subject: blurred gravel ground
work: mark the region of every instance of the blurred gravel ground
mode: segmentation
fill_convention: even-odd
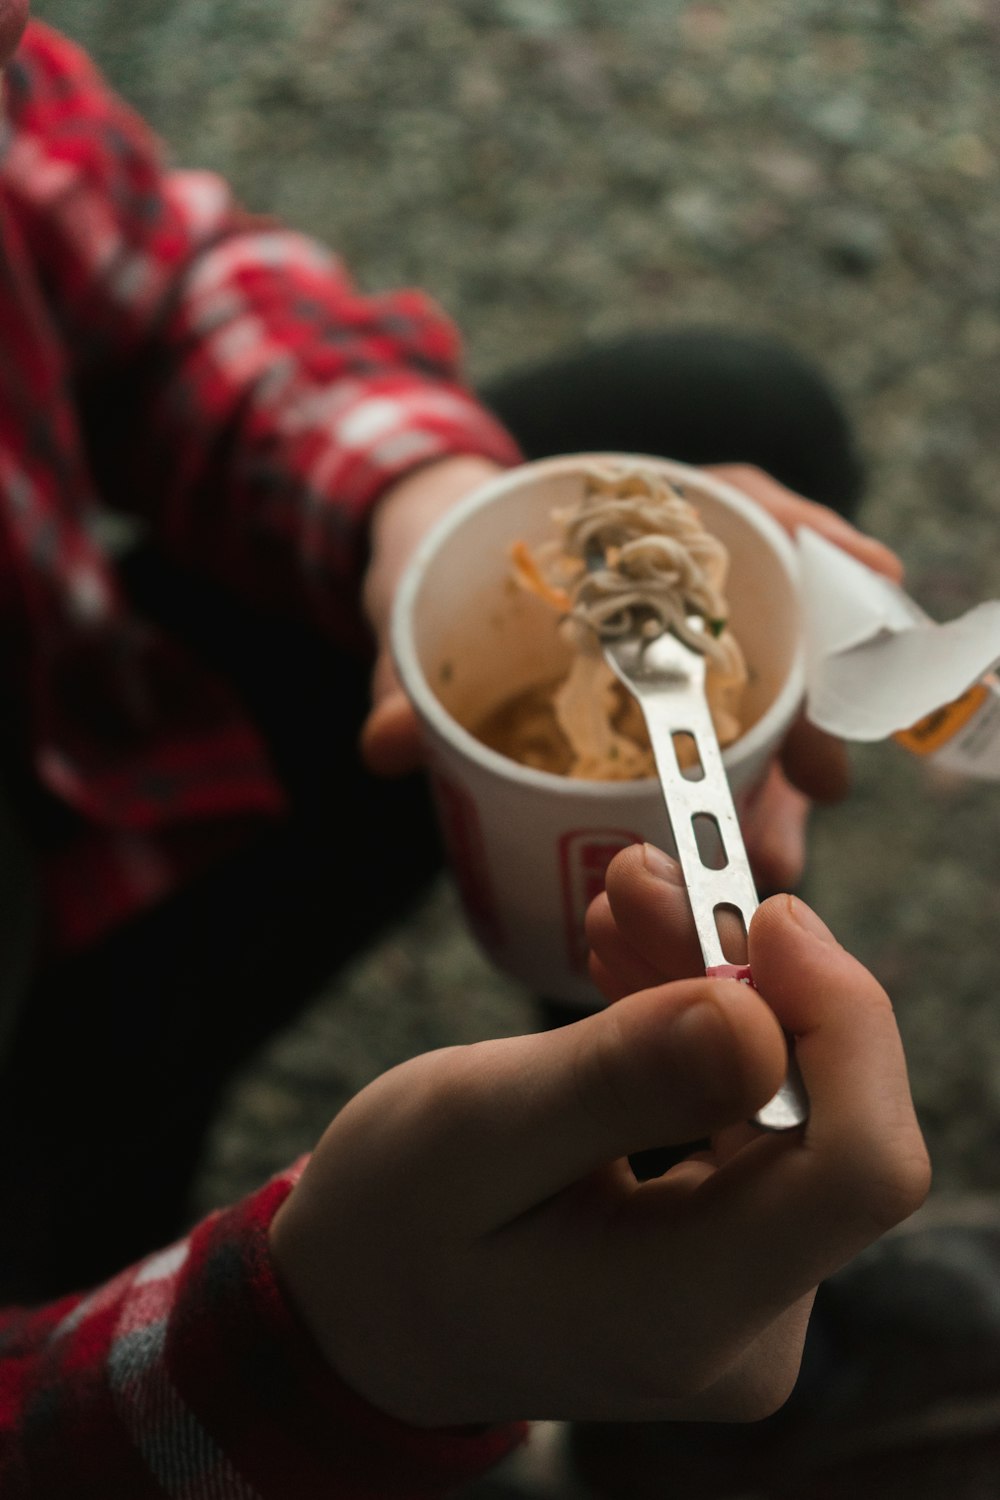
[[[679,321],[704,321],[775,333],[821,361],[857,423],[872,473],[867,525],[904,555],[912,594],[938,619],[1000,592],[1000,462],[996,441],[1000,349],[1000,116],[997,101],[1000,18],[998,0],[629,0],[424,0],[418,5],[358,0],[37,0],[36,10],[83,41],[187,163],[221,169],[254,208],[278,214],[339,248],[367,290],[414,283],[434,293],[462,327],[475,379],[586,338]],[[940,1186],[1000,1187],[1000,1013],[995,996],[1000,924],[1000,788],[941,780],[889,745],[858,752],[856,791],[848,805],[817,815],[808,893],[841,938],[882,977],[897,1005]],[[203,1202],[233,1196],[312,1141],[339,1101],[374,1073],[418,1048],[533,1026],[531,999],[487,970],[464,935],[450,891],[442,886],[417,918],[330,987],[298,1028],[268,1051],[235,1089],[206,1168]]]

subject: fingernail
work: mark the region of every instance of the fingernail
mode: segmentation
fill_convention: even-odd
[[[789,914],[800,927],[821,941],[829,945],[839,946],[837,940],[824,922],[803,902],[794,896],[790,896],[788,908]]]
[[[653,877],[674,885],[683,885],[683,880],[679,864],[658,848],[648,843],[643,844],[643,856],[646,869]]]

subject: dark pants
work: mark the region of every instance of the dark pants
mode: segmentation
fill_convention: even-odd
[[[367,704],[367,669],[334,655],[324,643],[300,629],[262,618],[140,547],[122,566],[137,607],[182,639],[234,682],[268,741],[293,805],[288,822],[86,954],[67,961],[35,983],[22,1003],[0,1082],[0,1299],[45,1297],[101,1278],[182,1231],[191,1180],[221,1089],[237,1064],[269,1034],[287,1022],[337,968],[403,915],[440,868],[441,854],[422,777],[383,783],[365,775],[354,744]],[[575,353],[515,374],[484,394],[530,456],[601,449],[657,454],[698,462],[754,462],[794,488],[851,515],[860,496],[861,476],[845,421],[818,373],[791,352],[763,340],[696,330],[640,337]]]

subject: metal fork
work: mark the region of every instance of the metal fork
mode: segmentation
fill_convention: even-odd
[[[717,921],[719,908],[734,908],[748,931],[758,900],[716,734],[705,695],[706,658],[703,652],[687,645],[667,629],[650,639],[638,630],[619,637],[601,637],[606,661],[629,692],[635,696],[645,719],[708,976],[737,978],[752,986],[749,965],[730,963],[723,949]],[[790,1045],[788,1074],[777,1094],[753,1116],[755,1124],[774,1132],[803,1125],[808,1116],[808,1098]],[[679,764],[676,736],[690,737],[698,763],[686,773]],[[701,824],[703,846],[714,844],[712,863],[706,863],[697,835]],[[702,619],[691,616],[687,624],[696,630],[704,629]]]

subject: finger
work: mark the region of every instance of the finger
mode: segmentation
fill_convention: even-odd
[[[635,993],[639,990],[653,987],[657,981],[648,979],[646,983],[631,983],[622,981],[617,968],[609,968],[592,950],[588,955],[588,971],[593,982],[607,1001],[612,1004],[627,994]]]
[[[452,1224],[460,1211],[463,1233],[485,1234],[610,1163],[641,1150],[701,1139],[750,1115],[776,1092],[788,1060],[784,1038],[767,1005],[747,987],[730,981],[699,979],[641,992],[582,1020],[551,1032],[426,1055],[406,1065],[405,1096],[387,1074],[364,1092],[367,1151],[372,1152],[371,1131],[393,1133],[380,1151],[394,1177],[393,1191],[412,1197],[424,1214],[440,1213]],[[337,1120],[341,1143],[356,1104],[352,1102]]]
[[[873,975],[835,940],[821,919],[801,900],[788,895],[770,898],[756,913],[750,930],[750,953],[755,983],[787,1030],[796,1035],[800,1063],[813,1101],[808,1133],[810,1145],[837,1152],[855,1136],[867,1142],[873,1135],[892,1143],[905,1138],[923,1148],[915,1123],[904,1054],[890,1000]]]
[[[741,824],[748,855],[758,889],[767,892],[792,889],[801,878],[806,858],[806,832],[811,805],[808,798],[791,786],[778,765],[773,763],[757,794],[741,813]]]
[[[392,777],[406,774],[421,764],[423,759],[423,744],[418,721],[409,701],[400,689],[376,702],[362,727],[359,740],[360,753],[368,769],[377,775]]]
[[[733,464],[712,466],[709,471],[761,504],[793,537],[801,526],[809,527],[874,570],[898,583],[903,577],[903,563],[890,548],[856,528],[831,508],[805,498],[781,484],[764,471],[752,465]]]
[[[849,762],[846,747],[843,742],[810,723],[803,715],[796,719],[784,741],[781,752],[782,767],[790,782],[814,801],[829,803],[839,801],[848,794],[850,781]]]
[[[804,526],[816,531],[832,543],[856,558],[866,566],[899,584],[904,574],[902,562],[892,550],[880,541],[860,531],[831,509],[798,496],[787,490],[767,507],[793,536]]]
[[[692,1309],[701,1345],[715,1362],[697,1372],[705,1384],[787,1307],[920,1205],[930,1184],[926,1152],[912,1109],[901,1044],[887,997],[872,976],[833,940],[818,918],[793,897],[775,897],[761,908],[750,929],[751,962],[761,991],[784,1026],[797,1034],[797,1053],[811,1101],[810,1120],[802,1132],[763,1136],[718,1168],[685,1203],[685,1222],[678,1221],[676,1198],[659,1200],[657,1182],[650,1182],[629,1202],[629,1217],[638,1227],[630,1242],[638,1248],[626,1275],[640,1286],[655,1273],[655,1227],[670,1228],[675,1250],[713,1295]]]
[[[918,1207],[930,1186],[927,1153],[913,1112],[902,1046],[887,996],[870,973],[834,941],[819,919],[795,897],[782,896],[765,903],[750,926],[750,949],[755,981],[783,1027],[796,1034],[796,1053],[810,1098],[810,1118],[802,1133],[764,1138],[735,1156],[706,1182],[698,1195],[699,1245],[739,1244],[739,1274],[753,1298],[733,1287],[734,1265],[726,1275],[725,1257],[708,1269],[726,1289],[710,1316],[728,1319],[735,1328],[785,1307]]]
[[[730,1366],[709,1386],[688,1397],[664,1402],[658,1414],[661,1420],[742,1423],[760,1420],[774,1414],[790,1396],[800,1369],[803,1346],[816,1293],[811,1292],[793,1304],[769,1325],[737,1355]]]
[[[769,1098],[784,1072],[787,1056],[783,1036],[768,1008],[744,987],[723,981],[698,979],[663,985],[623,998],[616,1005],[546,1038],[550,1051],[536,1074],[539,1105],[549,1118],[528,1124],[529,1137],[537,1142],[549,1136],[554,1141],[551,1168],[540,1156],[533,1191],[543,1198],[609,1161],[638,1152],[701,1139],[747,1118],[759,1106],[748,1101]]]
[[[635,844],[620,852],[609,865],[604,884],[615,929],[595,931],[597,958],[613,973],[622,948],[613,946],[609,939],[612,930],[620,944],[656,973],[660,982],[704,973],[704,963],[679,863],[652,846]],[[738,939],[742,932],[739,921],[723,916],[720,931],[724,946]]]
[[[590,949],[588,960],[591,976],[607,1000],[616,1001],[625,995],[654,986],[665,978],[678,976],[666,976],[641,956],[623,936],[612,913],[607,893],[603,891],[591,904],[585,917],[585,933]]]

